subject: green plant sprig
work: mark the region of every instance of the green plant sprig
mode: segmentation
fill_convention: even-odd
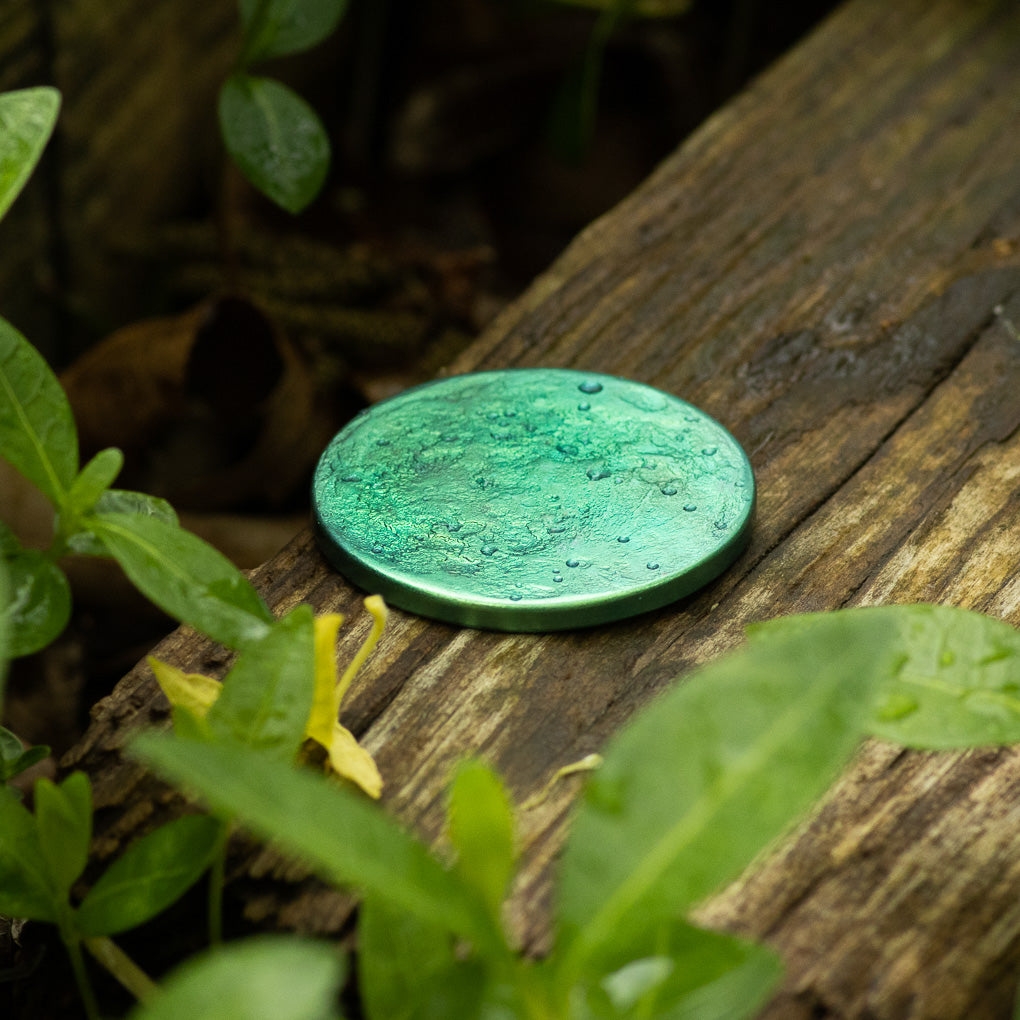
[[[295,215],[305,208],[320,192],[329,168],[331,150],[326,130],[312,108],[293,90],[272,78],[251,73],[253,64],[301,52],[319,44],[333,32],[346,12],[347,0],[239,0],[243,42],[236,68],[221,89],[218,105],[220,129],[228,153],[250,183],[283,209]]]
[[[359,982],[369,1019],[504,1016],[533,1020],[673,1018],[729,1020],[752,1017],[771,994],[783,970],[769,949],[695,927],[686,918],[691,908],[737,876],[823,793],[864,737],[875,736],[916,747],[970,746],[1020,741],[1020,635],[1006,624],[961,610],[922,605],[873,608],[787,618],[753,628],[747,646],[710,664],[639,713],[610,743],[578,806],[561,863],[554,949],[538,964],[519,957],[502,927],[502,907],[514,866],[513,817],[499,778],[477,761],[459,766],[450,792],[448,828],[455,861],[445,865],[397,825],[352,794],[241,746],[146,733],[132,747],[156,771],[311,866],[323,879],[359,890],[365,898],[359,930]]]

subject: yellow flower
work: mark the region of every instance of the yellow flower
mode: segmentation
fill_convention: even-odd
[[[337,775],[352,782],[373,798],[381,796],[382,778],[371,755],[359,745],[353,734],[338,722],[341,703],[354,677],[378,642],[386,623],[387,609],[381,596],[373,595],[363,601],[373,618],[372,630],[338,681],[335,649],[337,634],[344,620],[341,614],[326,614],[314,620],[315,683],[312,707],[306,727],[306,736],[327,750],[330,766]],[[221,692],[222,684],[215,679],[199,674],[187,674],[178,668],[150,657],[149,662],[164,693],[172,705],[185,709],[199,717],[204,717]]]

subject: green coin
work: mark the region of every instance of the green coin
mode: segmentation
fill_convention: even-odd
[[[401,608],[447,622],[508,631],[545,631],[604,623],[663,606],[703,586],[728,567],[746,546],[754,503],[754,479],[748,459],[735,439],[716,421],[687,402],[645,385],[614,377],[560,369],[516,369],[455,376],[411,389],[362,412],[331,441],[318,464],[313,483],[314,522],[323,552],[350,581]]]

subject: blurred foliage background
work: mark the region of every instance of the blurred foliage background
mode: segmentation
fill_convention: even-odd
[[[337,33],[310,52],[270,62],[264,69],[306,97],[325,122],[333,148],[331,169],[320,197],[297,218],[284,214],[252,189],[225,157],[217,125],[216,95],[238,56],[241,30],[233,0],[111,0],[6,0],[0,8],[0,89],[55,83],[65,96],[57,132],[36,175],[5,221],[0,252],[0,309],[60,369],[79,423],[84,456],[113,444],[127,454],[121,485],[165,496],[183,513],[184,522],[247,567],[270,557],[305,521],[308,477],[326,440],[363,406],[434,375],[560,252],[578,231],[634,189],[686,135],[827,14],[833,0],[386,0],[352,0]],[[87,710],[166,628],[104,564],[71,564],[77,610],[67,634],[42,657],[19,664],[10,683],[6,722],[27,739],[66,748],[80,732]],[[42,543],[49,524],[36,496],[0,463],[0,515],[28,542]]]

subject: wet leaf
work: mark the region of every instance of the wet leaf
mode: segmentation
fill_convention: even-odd
[[[944,749],[1020,742],[1020,634],[1010,625],[978,613],[951,607],[920,604],[840,610],[839,615],[860,633],[860,641],[868,640],[869,631],[880,619],[896,629],[896,657],[877,688],[869,731],[873,736],[915,748]],[[807,638],[833,614],[807,614],[777,619],[749,629],[752,645],[795,633]]]
[[[135,927],[160,913],[173,903],[198,880],[208,867],[217,849],[223,829],[223,823],[207,816],[191,815],[173,820],[138,840],[105,871],[86,896],[76,912],[76,928],[85,936],[110,935]]]
[[[616,736],[585,791],[563,856],[560,907],[561,928],[577,962],[597,953],[607,943],[636,939],[642,929],[683,913],[736,875],[825,791],[863,735],[873,679],[881,675],[891,643],[891,625],[876,618],[867,642],[860,641],[860,630],[833,613],[809,638],[792,635],[760,643],[714,662],[667,693]]]
[[[304,51],[316,45],[328,37],[338,25],[347,8],[347,0],[240,0],[240,10],[244,33],[241,62],[245,66],[253,62]]]
[[[70,616],[71,596],[69,584],[63,572],[43,554],[35,550],[21,550],[5,560],[9,598],[6,609],[2,614],[7,630],[7,654],[12,658],[28,655],[50,644],[63,630]]]
[[[38,487],[57,508],[63,504],[78,469],[77,437],[70,406],[58,381],[43,358],[13,326],[0,318],[0,451],[13,466]]]
[[[57,916],[56,903],[44,860],[35,818],[20,802],[14,790],[6,787],[0,787],[0,913],[10,917],[22,917],[43,921],[55,921]]]
[[[322,187],[329,167],[330,145],[324,128],[311,107],[289,88],[271,79],[235,73],[223,86],[219,100],[219,119],[226,148],[234,161],[251,183],[273,201],[287,211],[296,214],[310,204]]]
[[[73,482],[70,491],[70,500],[72,508],[80,514],[92,509],[120,472],[124,461],[123,453],[118,448],[108,448],[97,453],[82,469]]]
[[[92,830],[92,805],[91,784],[84,772],[74,772],[58,785],[44,778],[38,780],[34,786],[35,816],[42,856],[50,878],[50,886],[61,899],[66,899],[73,884],[81,875],[87,863]]]
[[[273,625],[267,636],[243,652],[223,681],[222,692],[209,709],[207,717],[211,732],[218,737],[281,755],[287,759],[293,759],[302,743],[312,704],[314,672],[313,614],[311,608],[304,604]]]
[[[502,937],[459,881],[430,855],[428,849],[361,795],[339,787],[319,775],[294,769],[251,749],[149,734],[136,737],[131,749],[163,776],[200,796],[216,812],[235,819],[256,834],[306,863],[322,878],[377,896],[421,919],[476,942],[502,944]]]
[[[151,601],[177,619],[189,624],[215,640],[236,649],[259,640],[268,634],[273,618],[251,584],[231,562],[196,536],[156,517],[119,513],[99,513],[90,518],[90,526],[108,551],[118,562],[134,585]]]
[[[54,128],[60,105],[60,93],[52,87],[36,87],[0,94],[0,219],[4,215],[24,186],[36,165]]]

